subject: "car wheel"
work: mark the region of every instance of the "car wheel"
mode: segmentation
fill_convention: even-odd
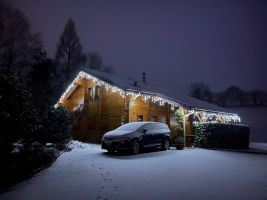
[[[162,144],[162,149],[165,150],[169,150],[170,148],[170,143],[169,139],[165,139]]]
[[[134,140],[131,145],[131,153],[134,154],[138,154],[140,151],[140,144],[135,140]]]

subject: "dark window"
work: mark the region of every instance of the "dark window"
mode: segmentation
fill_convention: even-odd
[[[91,102],[92,98],[91,94],[92,88],[88,88],[88,93],[89,99]]]
[[[152,116],[152,121],[157,122],[158,122],[158,116]]]
[[[143,121],[143,115],[137,115],[137,121]]]

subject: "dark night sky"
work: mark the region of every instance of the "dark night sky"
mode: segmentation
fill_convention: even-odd
[[[209,84],[213,90],[221,90],[231,85],[235,84],[246,90],[258,89],[267,90],[267,1],[263,0],[248,0],[194,1],[186,0],[182,1],[152,0],[154,1],[128,0],[45,0],[41,1],[33,0],[8,0],[11,4],[24,12],[29,18],[35,31],[40,32],[43,36],[44,45],[50,56],[54,56],[56,44],[67,20],[71,16],[75,20],[79,36],[85,52],[96,51],[100,53],[105,64],[113,66],[116,73],[128,77],[141,78],[141,72],[148,72],[148,82],[155,84],[165,86],[177,91],[185,91],[192,82],[200,81]]]

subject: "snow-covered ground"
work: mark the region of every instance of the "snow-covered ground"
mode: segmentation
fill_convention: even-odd
[[[246,107],[242,108],[232,108],[230,109],[231,111],[239,114],[243,123],[249,125],[250,127],[250,141],[255,142],[263,142],[267,143],[267,114],[266,116],[267,111],[267,107]]]
[[[101,149],[99,145],[85,144],[77,142],[71,144],[73,151],[63,153],[51,167],[37,174],[32,178],[14,186],[10,191],[0,195],[0,200],[12,200],[16,199],[23,200],[44,200],[57,199],[61,200],[77,199],[81,200],[142,199],[166,199],[170,200],[175,199],[243,199],[255,200],[260,199],[267,199],[267,155],[219,151],[199,149],[188,149],[181,151],[175,150],[150,152],[137,155],[110,155]]]

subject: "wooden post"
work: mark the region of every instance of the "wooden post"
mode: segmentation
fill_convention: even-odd
[[[186,117],[184,113],[183,121],[184,121],[183,125],[184,133],[184,145],[186,148],[186,127],[185,122],[186,124]],[[184,109],[183,108],[183,110],[184,110]]]
[[[170,106],[167,102],[165,105],[166,110],[165,108],[166,112],[165,110],[166,114],[166,123],[170,128]]]
[[[148,104],[148,109],[147,116],[147,120],[145,121],[150,121],[151,117],[150,118],[151,112],[151,100],[150,99],[146,101],[149,101],[147,102]],[[143,100],[142,99],[142,101],[143,101]]]
[[[81,121],[81,132],[82,140],[86,140],[87,138],[86,136],[87,130],[88,125],[87,127],[86,125],[89,120],[88,117],[88,112],[87,114],[89,107],[88,109],[89,105],[89,100],[88,87],[87,82],[86,80],[82,80],[82,86],[84,89],[84,105],[83,112],[84,114]]]
[[[96,125],[97,135],[100,135],[100,128],[101,122],[102,106],[102,90],[105,88],[100,87],[99,90],[100,90],[99,94],[98,105],[98,109],[97,116]]]
[[[184,136],[185,146],[186,144],[186,122],[189,117],[194,113],[190,112],[186,114],[185,115],[185,110],[184,112]]]
[[[123,112],[125,123],[128,123],[129,121],[129,105],[130,107],[129,102],[129,96],[125,95],[124,102],[124,111]]]

